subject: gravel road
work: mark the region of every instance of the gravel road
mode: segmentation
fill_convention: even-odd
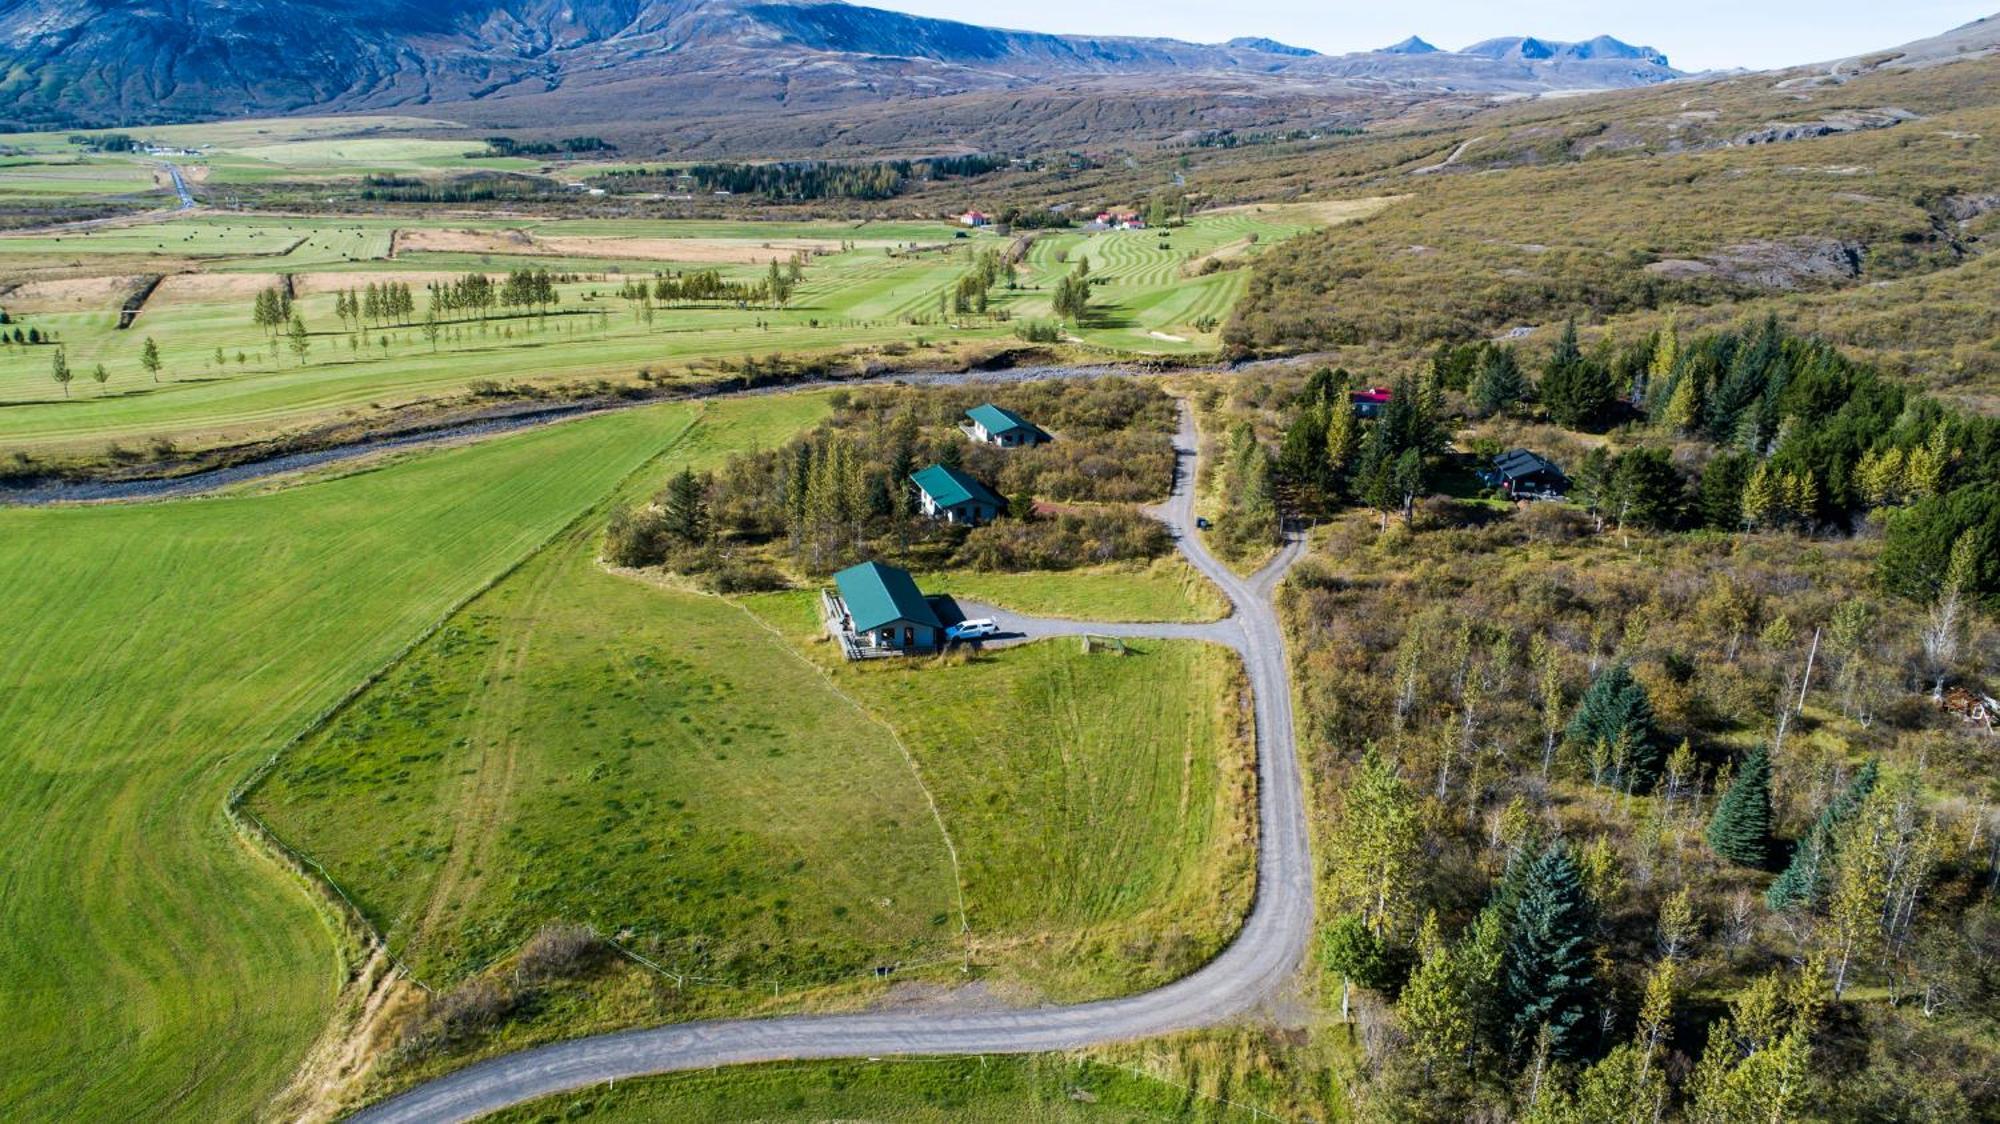
[[[1143,636],[1199,635],[1227,643],[1241,651],[1255,699],[1261,836],[1255,902],[1239,935],[1220,956],[1188,977],[1149,993],[1087,1004],[971,1013],[889,1012],[698,1022],[582,1038],[495,1057],[416,1087],[353,1117],[366,1123],[462,1121],[560,1092],[648,1075],[755,1062],[872,1056],[1041,1052],[1149,1037],[1227,1022],[1251,1011],[1281,988],[1302,960],[1312,928],[1313,876],[1284,645],[1270,596],[1303,545],[1294,540],[1260,573],[1243,579],[1212,557],[1192,529],[1196,437],[1191,412],[1183,403],[1175,486],[1170,500],[1156,512],[1174,529],[1186,558],[1226,593],[1235,609],[1229,620],[1209,625],[1116,625],[1012,619],[1024,632],[1043,627]]]

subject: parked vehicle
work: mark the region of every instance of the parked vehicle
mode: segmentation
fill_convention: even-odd
[[[1207,530],[1211,528],[1211,523],[1206,517],[1197,517],[1195,522],[1197,529],[1203,530]]]
[[[946,633],[947,639],[954,641],[979,639],[997,635],[999,628],[995,620],[984,618],[966,620],[947,628]]]

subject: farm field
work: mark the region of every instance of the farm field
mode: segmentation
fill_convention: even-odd
[[[1091,260],[1094,310],[1071,338],[1098,355],[1197,354],[1216,345],[1215,327],[1242,290],[1241,269],[1184,277],[1196,259],[1247,256],[1320,220],[1300,206],[1202,216],[1175,230],[1053,234],[1036,239],[1013,288],[995,288],[991,315],[946,317],[940,303],[982,249],[1006,249],[1010,240],[935,223],[523,221],[417,226],[384,220],[198,214],[152,223],[0,238],[0,303],[17,323],[56,337],[75,380],[66,387],[51,378],[55,345],[0,346],[0,452],[34,456],[101,455],[109,444],[197,446],[232,442],[466,391],[474,383],[547,385],[604,379],[627,384],[643,369],[658,381],[687,377],[692,366],[725,362],[892,352],[953,365],[959,348],[1010,344],[1020,321],[1048,318],[1051,292],[1074,258]],[[433,342],[413,323],[343,323],[335,314],[336,292],[396,279],[412,286],[421,314],[427,284],[466,272],[499,273],[512,268],[544,268],[562,274],[557,303],[544,315],[448,316]],[[728,281],[755,282],[778,260],[812,246],[796,291],[782,308],[716,302],[645,310],[616,295],[627,280],[665,272],[714,269]],[[255,292],[288,279],[298,294],[294,307],[308,331],[304,356],[251,322]],[[124,330],[118,310],[161,274],[166,276]],[[155,340],[163,363],[157,381],[138,362],[146,339]]]
[[[122,167],[145,177],[164,160],[173,160],[198,182],[223,187],[229,184],[254,184],[276,179],[293,181],[465,170],[522,171],[541,167],[540,162],[529,158],[484,156],[485,142],[473,133],[457,139],[398,135],[416,131],[435,133],[458,128],[453,122],[406,116],[253,119],[120,130],[145,143],[182,150],[172,156],[154,156],[144,152],[90,154],[91,161],[108,169]],[[0,149],[15,153],[18,160],[43,162],[44,166],[75,157],[85,151],[70,143],[68,132],[0,134]],[[100,178],[85,181],[80,190],[98,195],[118,192],[116,173],[106,171]],[[170,185],[160,186],[164,199],[172,200]]]
[[[0,1047],[0,1114],[15,1119],[82,1118],[229,1119],[250,1116],[278,1091],[326,1016],[341,974],[334,937],[294,881],[235,841],[223,814],[224,795],[263,759],[465,597],[514,563],[677,439],[694,416],[689,407],[666,407],[580,421],[265,495],[130,507],[0,510],[0,614],[15,641],[0,658],[0,827],[17,851],[1,912],[10,938],[0,952],[0,994],[13,1022]]]

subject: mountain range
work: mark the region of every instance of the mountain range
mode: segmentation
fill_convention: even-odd
[[[1209,45],[1134,36],[1073,36],[997,29],[822,0],[0,0],[0,127],[135,125],[257,115],[449,108],[467,122],[506,125],[714,117],[774,106],[797,111],[976,93],[1101,88],[1106,97],[1337,98],[1386,89],[1413,94],[1536,91],[1640,85],[1679,77],[1661,53],[1605,37],[1574,44],[1528,37],[1490,40],[1451,53],[1414,39],[1386,50],[1331,57],[1262,37]]]

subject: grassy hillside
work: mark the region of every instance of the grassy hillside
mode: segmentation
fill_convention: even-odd
[[[1396,190],[1410,199],[1367,221],[1293,240],[1259,261],[1227,335],[1233,346],[1260,351],[1351,347],[1381,355],[1410,356],[1438,341],[1493,335],[1514,328],[1545,330],[1572,315],[1591,323],[1651,315],[1671,305],[1705,308],[1722,318],[1746,301],[1773,308],[1923,384],[1991,401],[2000,381],[1994,323],[1976,304],[1941,317],[1932,301],[1938,290],[1980,293],[2000,185],[1993,150],[2000,117],[1993,62],[1972,62],[1915,72],[1879,72],[1836,84],[1807,77],[1762,75],[1528,105],[1425,128],[1404,128],[1307,150],[1253,154],[1233,168],[1216,165],[1194,173],[1190,183],[1304,199]]]
[[[266,496],[132,507],[0,511],[0,614],[15,641],[0,661],[0,834],[13,852],[0,985],[13,1024],[0,1049],[0,1114],[16,1118],[149,1116],[207,1120],[247,1116],[276,1091],[319,1026],[339,980],[332,938],[294,882],[235,841],[222,813],[223,796],[238,779],[461,599],[518,559],[674,440],[691,415],[676,407],[566,425]]]

